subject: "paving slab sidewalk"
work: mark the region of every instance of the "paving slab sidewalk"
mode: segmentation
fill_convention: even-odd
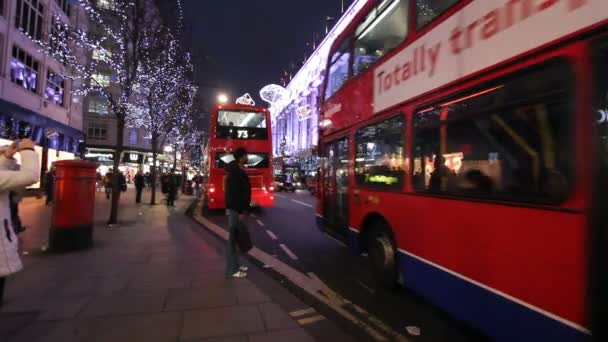
[[[195,224],[183,214],[192,201],[191,197],[181,196],[177,203],[177,209],[168,209],[163,205],[151,206],[134,204],[134,194],[131,190],[121,196],[121,224],[109,228],[104,224],[110,207],[102,194],[97,194],[95,246],[87,251],[56,255],[41,252],[40,248],[46,244],[51,214],[42,199],[26,198],[21,207],[21,214],[28,231],[22,236],[25,270],[9,278],[7,283],[5,303],[0,310],[0,341],[30,342],[41,341],[237,341],[282,341],[297,342],[314,340],[289,315],[262,290],[248,279],[225,279],[223,251],[210,243],[192,228]]]

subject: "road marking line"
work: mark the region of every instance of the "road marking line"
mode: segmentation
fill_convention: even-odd
[[[290,282],[298,286],[312,296],[334,310],[337,313],[365,331],[373,339],[379,341],[390,341],[384,334],[385,333],[392,338],[390,340],[407,342],[408,341],[405,337],[384,324],[382,324],[380,320],[368,313],[365,315],[366,319],[356,316],[347,309],[347,306],[353,305],[351,301],[337,294],[322,282],[319,284],[317,279],[313,279],[276,258],[276,255],[271,255],[255,247],[247,253],[264,264],[268,265],[272,264],[275,270],[286,277]],[[228,232],[223,228],[201,215],[199,207],[195,212],[194,216],[196,220],[212,232],[218,235],[224,240],[228,240]],[[331,296],[324,295],[323,292],[331,294]]]
[[[315,207],[313,205],[303,202],[293,199],[290,201],[306,206],[311,208]]]
[[[286,245],[282,244],[280,244],[280,248],[282,248],[287,255],[293,260],[298,260],[298,258]]]
[[[253,218],[257,218],[258,217],[254,214],[252,213],[249,215]]]
[[[298,323],[303,326],[306,325],[311,324],[316,322],[321,321],[325,319],[325,317],[321,315],[318,315],[314,316],[297,320]]]
[[[256,221],[258,225],[263,226],[261,227],[265,226],[263,222],[259,219],[256,220]]]
[[[295,318],[307,315],[314,313],[316,313],[316,310],[313,308],[310,308],[306,309],[298,310],[290,312],[290,316]]]
[[[358,284],[366,290],[370,292],[372,294],[376,293],[374,292],[376,291],[361,281],[359,279]]]
[[[272,231],[268,230],[266,230],[266,232],[270,237],[270,238],[274,240],[278,240],[278,238]]]
[[[334,237],[329,234],[325,233],[325,236],[339,244],[340,246],[344,247],[348,247],[348,245],[342,241]]]

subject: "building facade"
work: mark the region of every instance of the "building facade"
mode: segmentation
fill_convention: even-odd
[[[55,20],[60,20],[64,23],[86,29],[86,24],[80,5],[71,5],[69,0],[2,0],[0,7],[0,144],[7,144],[17,139],[28,137],[36,141],[41,163],[41,174],[45,173],[55,160],[74,159],[82,150],[83,130],[82,100],[71,94],[73,82],[62,76],[66,74],[65,66],[45,52],[38,42],[48,42],[50,36],[54,34]]]
[[[282,160],[282,164],[298,165],[305,173],[313,174],[318,166],[317,150],[319,127],[319,114],[322,96],[321,92],[327,63],[327,56],[334,41],[352,20],[365,4],[367,0],[355,0],[343,14],[316,49],[286,86],[286,94],[277,102],[271,106],[274,157]]]

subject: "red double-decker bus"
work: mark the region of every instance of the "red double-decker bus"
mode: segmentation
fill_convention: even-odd
[[[608,155],[608,0],[387,0],[369,1],[354,21],[335,41],[328,57],[320,135],[322,174],[317,212],[318,222],[325,231],[349,241],[355,251],[368,254],[372,271],[380,282],[391,287],[401,283],[493,339],[507,341],[577,341],[601,334],[600,311],[606,313],[607,241],[606,197],[605,162]]]
[[[225,175],[224,166],[233,160],[233,152],[240,147],[246,148],[248,152],[247,172],[252,186],[252,207],[268,207],[274,205],[274,190],[273,169],[271,160],[272,154],[272,146],[270,118],[269,112],[265,108],[242,105],[222,105],[214,108],[211,113],[210,134],[209,142],[206,149],[208,174],[205,186],[205,205],[210,209],[225,209],[224,188]]]

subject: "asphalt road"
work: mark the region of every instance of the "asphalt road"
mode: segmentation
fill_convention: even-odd
[[[314,209],[315,198],[306,192],[300,191],[296,193],[276,193],[276,203],[274,208],[266,208],[248,217],[247,222],[256,246],[305,274],[313,273],[341,296],[362,308],[389,327],[415,341],[479,341],[484,339],[471,329],[453,319],[415,294],[405,289],[394,291],[387,291],[377,286],[370,274],[367,257],[353,255],[347,247],[323,234],[316,228]],[[227,219],[220,212],[207,216],[211,221],[225,228]],[[407,327],[420,328],[420,336],[411,335],[407,332]]]

